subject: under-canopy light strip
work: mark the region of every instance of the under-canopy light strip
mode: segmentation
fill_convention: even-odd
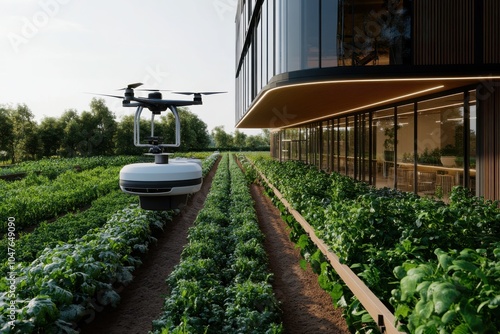
[[[347,80],[341,80],[319,81],[295,84],[283,86],[272,88],[266,91],[262,96],[245,114],[238,123],[242,123],[260,103],[270,92],[277,90],[284,89],[292,87],[297,87],[311,85],[321,85],[328,84],[345,83],[382,82],[386,82],[390,81],[397,82],[406,82],[429,81],[446,81],[469,80],[476,80],[487,81],[496,80],[500,79],[500,76],[479,76],[475,77],[447,77],[425,78],[410,78],[388,79],[369,79]],[[343,111],[342,113],[350,112],[354,110]],[[308,122],[299,123],[297,124],[309,123]]]
[[[410,97],[421,94],[429,92],[435,90],[440,89],[444,87],[444,85],[437,86],[402,95],[398,96],[388,99],[369,104],[350,109],[320,117],[302,122],[294,124],[294,125],[298,125],[313,122],[322,120],[333,117],[333,116],[337,116],[372,107],[385,104]]]

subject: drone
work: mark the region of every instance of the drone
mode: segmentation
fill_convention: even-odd
[[[134,145],[138,147],[147,147],[150,151],[145,155],[151,155],[155,158],[154,163],[137,163],[126,165],[121,169],[119,182],[121,190],[126,193],[139,196],[141,209],[150,210],[166,210],[177,209],[186,204],[188,196],[200,190],[202,185],[202,173],[201,160],[182,158],[169,159],[170,153],[164,153],[163,148],[180,146],[180,119],[177,107],[202,104],[202,95],[222,94],[226,92],[173,92],[184,95],[193,95],[193,100],[167,100],[162,98],[162,90],[154,89],[137,89],[143,83],[133,83],[121,89],[125,92],[123,96],[103,94],[99,95],[122,99],[122,107],[136,107],[134,122]],[[175,120],[175,143],[160,143],[160,137],[154,135],[154,117],[169,109],[173,113]],[[150,110],[152,114],[151,119],[151,135],[148,139],[148,144],[141,143],[140,132],[140,118],[144,109]],[[135,91],[148,91],[148,97],[135,97]]]

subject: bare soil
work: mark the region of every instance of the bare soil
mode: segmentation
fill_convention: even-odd
[[[318,286],[317,277],[310,269],[304,270],[299,266],[300,254],[289,239],[286,225],[280,217],[280,213],[258,185],[252,185],[251,191],[254,199],[260,227],[266,237],[265,246],[269,259],[269,267],[274,275],[273,287],[276,295],[280,302],[283,313],[283,324],[286,334],[329,333],[350,333],[339,309],[334,309],[330,296]],[[117,309],[107,309],[97,314],[93,321],[82,327],[81,333],[132,334],[145,334],[152,329],[152,321],[159,317],[167,291],[165,280],[179,262],[182,250],[187,241],[187,233],[204,204],[205,198],[209,191],[216,166],[205,178],[202,189],[189,200],[189,205],[166,227],[164,232],[158,236],[158,244],[151,248],[141,267],[136,270],[134,281],[121,292],[121,301]]]
[[[319,286],[316,275],[308,265],[307,270],[302,269],[299,264],[301,257],[300,252],[289,239],[289,230],[285,222],[281,219],[279,211],[265,194],[261,186],[251,185],[251,191],[254,199],[260,227],[266,237],[264,245],[269,259],[269,266],[274,275],[273,290],[281,304],[281,308],[283,312],[282,319],[285,333],[290,334],[325,333],[349,333],[347,326],[340,309],[335,309],[330,296]]]

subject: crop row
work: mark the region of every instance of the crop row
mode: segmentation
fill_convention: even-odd
[[[122,165],[117,166],[101,166],[79,172],[72,170],[67,170],[52,180],[45,176],[32,173],[22,180],[14,182],[0,182],[0,231],[6,231],[6,225],[9,217],[15,218],[17,229],[30,226],[35,226],[44,220],[53,218],[61,214],[78,209],[89,204],[94,200],[118,188],[119,171]],[[203,161],[203,173],[207,173],[217,158],[217,154],[212,154]],[[107,159],[108,161],[123,162],[123,160],[113,160]],[[101,161],[94,158],[88,158],[92,161]],[[83,163],[84,159],[77,160]]]
[[[5,231],[8,217],[15,217],[17,228],[37,225],[42,221],[81,207],[88,204],[93,200],[118,188],[118,175],[120,167],[97,167],[93,169],[80,172],[68,171],[60,175],[53,181],[47,183],[44,176],[31,176],[17,182],[15,188],[0,189],[0,230]]]
[[[271,275],[267,271],[267,256],[262,246],[263,236],[258,226],[252,200],[245,177],[234,160],[225,154],[220,162],[205,203],[188,235],[189,242],[183,250],[181,262],[167,279],[171,294],[166,298],[162,316],[153,323],[153,333],[237,333],[278,333],[282,331],[279,322],[279,309],[270,284]]]
[[[102,227],[113,214],[119,210],[129,205],[137,202],[137,198],[124,193],[119,190],[115,190],[104,196],[98,198],[92,202],[90,208],[82,211],[66,214],[51,222],[43,222],[35,229],[29,233],[21,233],[17,235],[16,244],[16,262],[31,262],[36,259],[45,248],[51,248],[62,242],[67,242],[71,240],[79,238],[86,234],[89,230]],[[4,265],[7,261],[8,255],[7,253],[9,240],[6,235],[0,242],[0,263],[2,264],[0,272],[5,275],[6,269]]]
[[[88,209],[82,211],[66,214],[51,222],[43,222],[35,229],[30,233],[20,234],[16,241],[16,260],[19,262],[31,262],[47,247],[52,247],[61,242],[66,242],[83,236],[91,229],[102,227],[111,216],[117,211],[133,203],[137,202],[137,197],[123,193],[119,190],[115,190],[94,200]],[[202,161],[203,173],[203,177],[207,174],[217,160],[218,154],[212,154]],[[7,258],[7,246],[9,242],[6,235],[0,242],[0,264],[6,262]],[[0,272],[5,272],[5,266]]]
[[[120,298],[115,289],[132,281],[132,271],[140,262],[139,255],[146,252],[149,244],[155,240],[151,235],[151,227],[161,227],[172,218],[165,212],[152,212],[144,211],[134,205],[116,213],[102,228],[94,230],[82,237],[71,242],[60,244],[53,248],[46,248],[37,259],[27,266],[20,263],[13,265],[9,274],[0,281],[0,328],[2,333],[62,332],[75,333],[76,323],[82,319],[92,316],[96,308],[108,305],[116,305]]]
[[[455,333],[496,332],[500,329],[500,298],[500,288],[497,283],[500,276],[500,211],[497,204],[470,195],[465,188],[457,187],[453,189],[449,204],[429,198],[421,198],[416,195],[386,188],[378,189],[335,173],[327,174],[307,165],[297,162],[279,162],[257,157],[254,163],[302,216],[314,227],[316,233],[344,263],[350,266],[386,305],[391,305],[401,329],[410,333],[439,332]],[[354,332],[355,321],[350,319],[360,305],[331,275],[318,265],[321,285],[327,287],[338,304],[345,307],[345,315]],[[285,219],[295,228],[294,237],[304,249],[304,253],[310,260],[321,262],[321,257],[309,246],[297,225],[289,215]],[[331,278],[332,282],[325,282],[325,277]]]
[[[59,175],[69,170],[75,170],[80,171],[101,167],[122,166],[131,163],[137,162],[139,158],[135,156],[98,156],[96,157],[86,157],[64,158],[48,158],[35,161],[28,161],[19,163],[9,167],[0,169],[0,175],[6,175],[19,173],[26,174],[40,174],[46,176],[48,179],[53,180]]]
[[[0,333],[58,332],[75,333],[77,322],[93,317],[95,311],[108,304],[115,305],[120,298],[115,289],[127,284],[132,278],[131,272],[140,262],[138,256],[146,251],[149,243],[155,240],[151,235],[151,229],[160,228],[171,219],[170,213],[146,212],[134,205],[130,207],[130,202],[137,201],[136,197],[115,191],[94,201],[89,209],[75,214],[68,214],[51,223],[43,223],[31,233],[22,235],[16,240],[8,237],[1,241],[7,251],[8,258],[3,267],[3,277],[0,283]],[[217,159],[217,155],[213,155],[203,161],[203,169],[206,174]],[[24,262],[36,258],[31,264]],[[123,207],[129,208],[116,212],[116,210]],[[11,248],[10,242],[16,248]]]

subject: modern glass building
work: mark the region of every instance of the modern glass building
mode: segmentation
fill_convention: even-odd
[[[446,198],[454,185],[462,185],[489,199],[500,199],[500,0],[239,0],[236,21],[236,127],[241,128],[271,128],[271,154],[275,159],[304,161],[328,172],[335,171],[380,187],[388,186],[422,194],[438,195]]]

